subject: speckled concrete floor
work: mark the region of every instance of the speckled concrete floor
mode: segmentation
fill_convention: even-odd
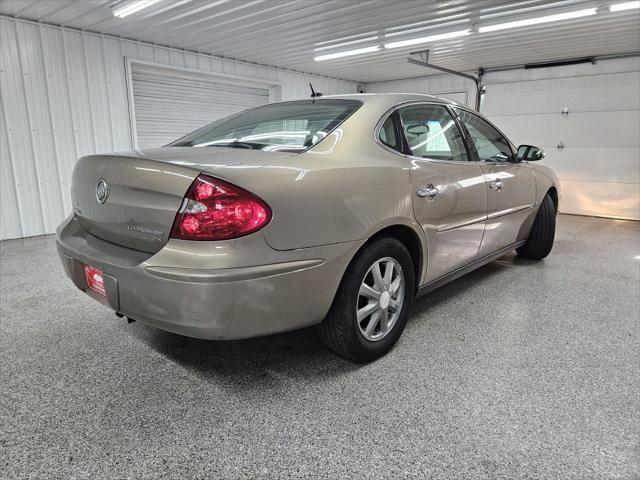
[[[7,479],[30,478],[373,478],[534,478],[583,479],[640,477],[640,346],[639,315],[640,234],[638,223],[560,216],[556,247],[546,262],[530,263],[507,256],[417,301],[405,335],[392,353],[374,364],[359,367],[335,357],[324,349],[311,329],[273,337],[233,343],[216,343],[184,338],[120,319],[70,285],[57,260],[52,236],[1,243],[0,476]]]

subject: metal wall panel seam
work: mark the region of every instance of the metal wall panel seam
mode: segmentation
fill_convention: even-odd
[[[51,105],[51,100],[52,92],[50,91],[50,87],[44,54],[44,45],[42,35],[42,25],[40,25],[38,29],[39,44],[42,53],[41,58],[47,96],[47,107],[51,129],[52,140],[54,148],[55,165],[56,171],[60,186],[58,190],[60,196],[62,208],[64,208],[66,203],[61,186],[64,183],[61,175],[62,170],[60,166],[58,153],[59,149],[58,142],[56,136],[56,130]]]
[[[67,46],[65,33],[64,28],[61,32],[62,40],[62,50],[64,65],[64,70],[65,80],[67,99],[68,99],[67,103],[69,110],[69,116],[73,132],[74,145],[74,149],[75,157],[78,158],[79,156],[79,148],[77,135],[78,135],[77,127],[74,116],[73,108],[70,101],[71,97],[71,90],[69,80],[69,71],[67,55]]]
[[[22,93],[24,100],[25,110],[29,131],[29,142],[31,149],[31,159],[37,184],[38,201],[40,206],[41,231],[47,231],[44,216],[44,203],[41,189],[42,183],[35,161],[36,150],[33,132],[33,125],[28,105],[28,99],[26,95],[26,86],[24,78],[25,75],[22,58],[21,48],[17,30],[17,22],[14,31],[18,56],[19,67],[22,86]],[[20,204],[18,204],[18,208],[20,208]]]
[[[137,149],[138,147],[137,129],[136,120],[134,99],[132,74],[131,69],[131,62],[127,56],[123,57],[125,72],[125,78],[127,93],[127,103],[129,115],[129,120],[131,143],[132,148]]]
[[[25,237],[25,228],[23,214],[22,210],[20,206],[18,190],[18,184],[19,184],[15,169],[13,149],[12,150],[11,139],[8,131],[7,116],[5,110],[5,103],[2,99],[2,93],[0,90],[0,107],[2,114],[2,119],[7,141],[7,149],[9,153],[9,162],[11,173],[13,180],[12,184],[14,193],[14,197],[16,201],[16,209],[18,213],[18,218],[20,230],[20,236]]]
[[[100,46],[102,59],[102,63],[104,71],[105,77],[107,108],[107,112],[109,119],[110,130],[111,144],[111,150],[113,151],[117,150],[115,143],[115,134],[114,129],[113,118],[111,108],[111,97],[109,85],[110,85],[110,81],[107,69],[104,38],[102,34],[100,37]]]
[[[98,152],[98,143],[96,133],[96,129],[94,117],[94,108],[92,100],[91,90],[88,85],[92,80],[90,76],[91,74],[88,66],[86,48],[87,43],[86,41],[84,32],[81,32],[82,50],[83,63],[85,71],[85,76],[88,82],[86,90],[87,91],[87,95],[90,125],[92,134],[93,142],[93,152]]]

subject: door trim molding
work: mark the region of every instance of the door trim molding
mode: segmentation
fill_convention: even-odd
[[[487,220],[493,219],[507,215],[530,209],[533,207],[533,204],[526,204],[522,205],[491,213],[491,214],[487,215]]]
[[[450,231],[459,228],[486,221],[488,217],[486,216],[479,217],[461,222],[446,225],[436,230],[438,234],[439,233]]]

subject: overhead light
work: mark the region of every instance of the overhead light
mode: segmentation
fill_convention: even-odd
[[[471,34],[471,30],[467,29],[463,30],[428,36],[393,42],[387,43],[383,46],[387,49],[390,49],[404,47],[418,44],[422,44],[442,40],[466,36]]]
[[[613,3],[610,7],[610,11],[612,12],[616,12],[640,8],[640,1],[628,1],[630,2],[626,2],[614,4]]]
[[[118,4],[112,8],[112,12],[115,17],[122,18],[139,11],[152,5],[160,1],[161,0],[130,0]]]
[[[340,58],[350,56],[357,55],[379,51],[381,47],[378,45],[374,45],[376,46],[372,46],[355,49],[338,52],[316,56],[314,59],[316,61],[321,61]]]
[[[590,8],[579,10],[532,18],[485,26],[480,26],[478,30],[481,33],[496,31],[545,23],[572,19],[595,15],[597,12],[597,8]]]

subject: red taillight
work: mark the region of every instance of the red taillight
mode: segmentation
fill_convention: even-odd
[[[215,178],[205,175],[199,175],[192,184],[187,192],[182,206],[175,219],[171,234],[172,238],[187,240],[223,240],[235,238],[250,234],[264,227],[270,220],[272,215],[269,207],[259,198],[247,191],[236,186]]]

